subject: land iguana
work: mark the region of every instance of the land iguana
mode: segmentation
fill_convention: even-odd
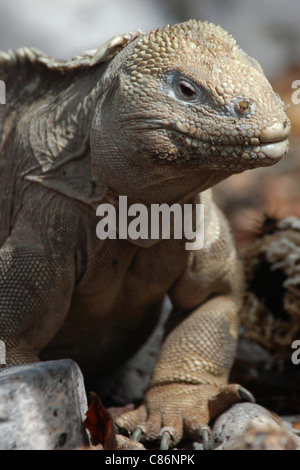
[[[290,123],[285,113],[286,108],[265,77],[260,65],[237,46],[235,40],[218,25],[193,20],[179,24],[163,27],[146,34],[142,32],[115,37],[97,50],[88,51],[69,61],[55,60],[34,49],[26,48],[0,53],[0,79],[6,83],[6,105],[0,105],[0,338],[7,346],[7,365],[68,357],[74,359],[84,372],[92,369],[98,372],[110,370],[132,355],[147,339],[157,323],[164,297],[168,294],[173,306],[165,338],[142,405],[117,419],[117,424],[140,440],[163,440],[162,446],[175,445],[183,436],[198,440],[207,435],[207,424],[215,415],[248,394],[237,384],[228,384],[229,373],[234,359],[238,328],[237,316],[241,303],[243,288],[243,275],[228,222],[214,203],[210,188],[228,176],[248,169],[276,164],[287,152]],[[125,195],[130,203],[155,204],[204,204],[204,246],[198,250],[185,250],[185,239],[153,240],[99,239],[96,235],[96,207],[103,202],[117,205],[119,195]]]

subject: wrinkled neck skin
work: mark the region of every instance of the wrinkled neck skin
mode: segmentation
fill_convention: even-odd
[[[136,137],[142,134],[138,131],[128,132],[128,126],[123,127],[116,123],[115,114],[112,109],[111,101],[104,97],[95,113],[91,130],[91,153],[93,178],[102,196],[101,203],[110,202],[118,211],[119,196],[127,196],[127,205],[129,206],[135,203],[141,203],[145,205],[150,213],[150,205],[166,203],[170,205],[177,203],[183,204],[199,202],[195,195],[211,187],[231,174],[233,170],[212,170],[191,164],[187,165],[183,162],[179,164],[160,164],[148,150],[147,154],[140,143],[143,138]],[[141,239],[133,240],[128,238],[129,242],[140,247],[147,248],[159,243],[161,239]],[[157,129],[152,129],[153,139],[156,140]],[[173,227],[171,227],[171,235],[173,232]]]
[[[119,91],[116,84],[101,100],[95,110],[92,122],[90,139],[93,178],[104,199],[114,204],[119,196],[127,196],[129,204],[136,203],[142,203],[147,206],[154,203],[166,203],[170,205],[174,203],[185,203],[199,193],[213,186],[222,180],[233,174],[233,170],[212,170],[208,168],[201,168],[201,161],[197,165],[183,161],[179,163],[160,163],[151,154],[151,149],[143,149],[143,135],[140,129],[131,128],[127,124],[123,127],[117,119],[119,109],[114,109],[114,101],[111,96]],[[147,141],[152,132],[153,144],[157,139],[157,129],[153,129],[147,136]]]
[[[233,170],[212,170],[208,168],[201,167],[201,160],[195,165],[180,159],[176,162],[168,163],[160,163],[157,157],[158,142],[162,142],[162,147],[168,148],[169,142],[162,130],[148,123],[147,118],[138,120],[140,126],[136,125],[137,120],[129,115],[122,117],[122,101],[118,84],[119,78],[116,78],[101,98],[95,109],[91,124],[90,144],[93,179],[101,195],[101,203],[109,202],[118,210],[119,196],[127,196],[127,205],[129,206],[135,203],[143,203],[149,210],[151,204],[197,203],[196,195],[214,185],[232,174]],[[157,243],[161,240],[141,239],[135,240],[127,239],[133,244],[142,247],[150,247]]]

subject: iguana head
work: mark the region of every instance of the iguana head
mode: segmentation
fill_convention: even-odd
[[[205,182],[210,181],[209,185],[233,173],[241,172],[247,169],[274,164],[287,153],[290,123],[285,113],[285,106],[267,80],[259,64],[240,49],[233,38],[218,25],[192,21],[155,30],[136,39],[128,45],[112,60],[103,78],[106,90],[95,112],[92,127],[92,149],[93,167],[96,178],[101,179],[104,186],[109,182],[112,189],[125,194],[126,186],[128,191],[128,175],[132,172],[131,185],[135,186],[136,192],[152,186],[176,184],[176,177],[179,184],[197,186],[196,181],[200,181],[197,190],[205,189]],[[116,182],[116,177],[124,182]]]

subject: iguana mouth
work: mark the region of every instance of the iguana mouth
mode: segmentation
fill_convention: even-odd
[[[262,153],[265,157],[270,158],[277,161],[277,160],[282,158],[287,152],[289,147],[289,142],[287,138],[273,142],[266,143],[266,142],[260,144],[260,153]]]
[[[202,157],[206,159],[209,155],[213,157],[224,158],[232,160],[240,160],[259,161],[259,165],[262,166],[273,164],[280,160],[287,153],[289,146],[289,141],[285,136],[283,139],[266,142],[267,141],[261,142],[258,138],[246,140],[238,144],[222,144],[221,138],[217,142],[198,139],[187,134],[172,130],[172,138],[177,144],[180,143],[180,146],[185,148],[184,157],[185,160],[189,160],[190,158],[197,159]],[[188,153],[186,148],[188,145]]]

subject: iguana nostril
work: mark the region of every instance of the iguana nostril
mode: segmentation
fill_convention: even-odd
[[[237,106],[238,111],[243,113],[248,110],[249,106],[249,102],[245,100],[243,101],[238,101],[236,106]]]
[[[289,134],[291,129],[291,125],[289,120],[285,120],[284,122],[280,121],[277,121],[272,124],[264,129],[263,130],[260,136],[260,141],[263,142],[274,142],[286,139],[287,138]]]
[[[254,103],[251,100],[242,98],[243,97],[238,97],[233,100],[234,107],[237,114],[242,116],[247,117],[251,116],[255,111],[256,108]]]

